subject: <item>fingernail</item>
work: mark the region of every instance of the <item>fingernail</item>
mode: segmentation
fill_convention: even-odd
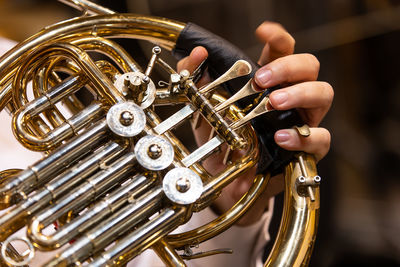
[[[282,143],[286,142],[290,139],[291,135],[286,131],[283,130],[279,131],[275,134],[275,141],[278,143]]]
[[[274,104],[281,105],[287,101],[288,97],[288,93],[284,91],[280,91],[282,92],[277,92],[273,93],[270,97]]]
[[[271,79],[272,75],[272,71],[270,70],[262,70],[257,72],[255,77],[256,81],[259,86],[266,86],[267,84]]]

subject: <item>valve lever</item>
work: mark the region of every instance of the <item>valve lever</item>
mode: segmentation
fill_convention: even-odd
[[[247,115],[241,119],[235,122],[230,125],[230,128],[234,129],[238,129],[249,121],[257,117],[270,111],[274,110],[271,106],[269,102],[269,97],[264,97],[258,105],[253,109]]]
[[[236,93],[224,102],[215,107],[216,112],[219,112],[230,106],[232,104],[241,99],[246,97],[257,93],[261,93],[262,92],[256,89],[255,89],[251,78],[237,93]]]
[[[235,63],[232,67],[217,79],[203,87],[199,89],[200,93],[204,94],[209,92],[216,87],[221,84],[232,79],[250,74],[252,70],[251,66],[247,61],[243,60],[239,60],[235,62]]]
[[[192,259],[196,259],[213,255],[224,254],[232,254],[233,252],[233,250],[229,248],[225,248],[215,249],[207,251],[203,251],[195,253],[194,253],[190,247],[186,246],[184,250],[184,253],[181,255],[182,259],[188,260]]]
[[[194,83],[196,83],[200,80],[203,75],[204,71],[207,69],[208,63],[207,59],[205,60],[203,60],[199,65],[193,72],[190,78],[191,79],[192,79]]]

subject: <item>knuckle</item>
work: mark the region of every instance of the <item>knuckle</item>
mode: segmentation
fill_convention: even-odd
[[[256,33],[261,34],[264,36],[263,40],[271,44],[273,50],[282,54],[286,55],[293,54],[295,44],[295,40],[286,30],[280,23],[268,21],[264,21],[256,30]]]
[[[281,57],[277,59],[276,59],[274,63],[273,63],[275,67],[276,72],[279,73],[279,76],[288,78],[286,79],[289,80],[290,80],[293,75],[292,70],[292,64],[287,64],[288,62],[288,58],[286,57]]]
[[[333,100],[334,96],[334,90],[332,86],[327,82],[323,82],[323,84],[325,91],[327,95],[328,100],[331,102]]]
[[[293,150],[299,150],[303,149],[304,145],[303,140],[298,133],[297,130],[296,130],[292,128],[289,132],[290,132],[290,138],[288,142],[288,147]]]
[[[295,41],[294,39],[289,33],[281,31],[283,32],[278,32],[274,34],[271,38],[270,42],[272,46],[272,50],[273,49],[283,55],[289,55],[293,54],[294,51]]]
[[[331,136],[330,132],[326,129],[325,128],[321,128],[321,144],[323,151],[327,153],[329,151],[331,142]]]
[[[261,24],[264,26],[267,26],[271,28],[273,28],[279,30],[284,30],[284,26],[283,28],[282,24],[279,23],[274,21],[265,21]]]
[[[296,44],[296,42],[293,36],[289,34],[288,33],[289,37],[290,44],[292,48],[292,54],[294,52],[294,48]]]
[[[333,100],[334,96],[334,92],[333,87],[327,82],[324,81],[320,82],[323,94],[325,101],[325,103],[329,106],[330,106]]]
[[[320,63],[316,56],[312,54],[302,54],[304,55],[306,60],[307,60],[307,64],[310,66],[315,77],[315,80],[318,76],[318,75],[320,68]]]
[[[308,83],[299,83],[289,87],[287,91],[290,97],[289,99],[290,103],[289,107],[292,108],[299,108],[304,105],[304,101],[305,102],[311,98],[310,93],[309,87]]]
[[[282,77],[286,77],[284,79],[288,81],[288,82],[292,82],[295,78],[295,74],[292,69],[292,66],[288,64],[283,64],[281,67],[281,73]]]
[[[318,161],[322,159],[328,152],[330,148],[331,140],[331,135],[329,131],[327,129],[323,128],[313,128],[312,131],[311,136],[307,138],[306,144],[303,147],[307,149],[302,150],[313,154],[316,156],[317,160]]]
[[[270,21],[265,21],[259,25],[256,30],[256,34],[263,36],[263,40],[265,38],[269,39],[269,37],[271,34],[271,33],[275,32],[276,26],[277,28],[277,23]]]

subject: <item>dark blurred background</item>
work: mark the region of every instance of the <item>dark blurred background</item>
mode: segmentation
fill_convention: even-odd
[[[335,99],[331,110],[322,125],[332,132],[332,144],[330,153],[319,165],[319,172],[323,178],[321,198],[321,217],[319,231],[311,266],[400,266],[400,183],[398,171],[400,164],[400,0],[190,0],[155,0],[105,1],[101,3],[117,11],[128,10],[135,13],[150,14],[186,21],[192,21],[224,37],[241,48],[256,61],[262,47],[253,36],[254,29],[264,20],[278,21],[296,38],[296,53],[314,53],[321,62],[320,80],[328,81],[335,88]],[[47,25],[69,17],[74,13],[70,8],[54,1],[36,0],[0,0],[0,35],[20,41]]]

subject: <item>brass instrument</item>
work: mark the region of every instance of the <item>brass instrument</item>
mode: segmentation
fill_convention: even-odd
[[[167,266],[186,266],[185,261],[198,256],[189,254],[192,244],[200,244],[229,228],[248,210],[267,185],[270,174],[258,174],[248,192],[228,211],[209,223],[185,233],[171,234],[174,229],[188,221],[193,213],[201,211],[212,204],[223,188],[260,161],[259,141],[250,121],[275,112],[267,109],[268,95],[261,95],[252,85],[251,80],[239,88],[227,99],[214,89],[241,76],[248,81],[255,70],[253,65],[244,60],[235,60],[233,66],[210,84],[198,89],[194,83],[201,74],[200,68],[192,74],[185,71],[178,73],[161,58],[161,48],[174,51],[188,24],[167,19],[130,14],[119,14],[85,0],[64,1],[68,4],[84,10],[85,15],[50,26],[15,47],[0,59],[0,110],[7,109],[12,116],[12,127],[15,136],[22,145],[32,150],[45,152],[46,157],[24,170],[5,170],[1,172],[0,202],[3,209],[7,209],[0,218],[1,261],[3,265],[16,266],[28,265],[36,250],[58,250],[58,254],[43,266],[71,266],[87,264],[91,266],[122,266],[147,249],[153,249]],[[285,206],[279,234],[265,266],[307,266],[314,242],[319,213],[319,178],[313,156],[296,152],[284,169],[285,183]],[[214,130],[207,142],[190,152],[174,134],[181,123],[187,120],[208,122]],[[112,38],[131,38],[145,40],[156,44],[145,70]],[[200,163],[224,145],[228,146],[223,171],[213,177]],[[162,120],[156,110],[159,105],[179,105],[180,109],[168,118]],[[168,74],[168,81],[154,82],[151,76],[155,67]],[[12,245],[17,241],[26,243],[29,251],[21,256]],[[240,107],[234,104],[250,95],[258,96],[251,104]],[[245,156],[233,160],[231,151],[246,150]],[[89,92],[91,99],[87,104],[77,94],[82,91]],[[26,238],[16,237],[13,233],[26,226]],[[56,221],[59,228],[49,234],[43,231]],[[307,135],[307,127],[298,127],[300,133]],[[96,60],[92,53],[103,54],[104,58]]]

